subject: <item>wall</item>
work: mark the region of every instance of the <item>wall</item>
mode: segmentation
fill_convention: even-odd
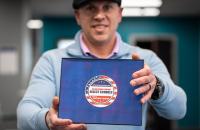
[[[200,21],[199,22],[199,58],[197,59],[200,59]],[[200,94],[200,60],[199,61],[199,66],[198,64],[199,68],[199,81],[198,79],[199,83],[199,96]],[[199,116],[198,116],[200,119],[200,113],[199,111]],[[200,100],[200,95],[199,97],[199,102]],[[200,102],[199,104],[199,109],[200,107]],[[199,122],[199,126],[200,128],[200,124]]]
[[[199,84],[199,61],[200,57],[199,50],[200,41],[199,30],[200,22],[199,18],[123,18],[123,22],[120,24],[119,31],[122,35],[122,39],[128,43],[130,36],[136,34],[136,35],[141,34],[149,34],[158,35],[160,34],[173,35],[177,37],[177,48],[176,53],[177,51],[178,64],[177,68],[178,76],[178,84],[186,91],[188,98],[188,109],[187,114],[185,118],[179,121],[179,126],[183,128],[200,128],[200,116],[197,116],[199,112],[200,108],[200,102],[196,99],[200,99],[199,90],[200,85]],[[56,47],[56,42],[59,38],[63,37],[68,38],[73,38],[74,34],[80,28],[75,24],[75,20],[72,18],[44,18],[43,39],[43,46],[41,49],[42,52]]]
[[[29,30],[26,26],[28,20],[31,19],[31,14],[30,1],[24,0],[23,0],[22,5],[22,9],[21,7],[22,13],[21,25],[21,35],[22,33],[21,42],[21,50],[22,48],[21,55],[22,60],[21,63],[21,68],[24,68],[22,69],[21,70],[21,85],[19,90],[19,94],[20,98],[23,96],[26,89],[28,85],[28,83],[32,69],[34,63],[33,60],[34,60],[33,57],[32,39],[31,34],[31,30]]]
[[[0,48],[3,47],[12,47],[16,48],[18,57],[17,62],[18,60],[18,73],[13,75],[1,75],[0,73],[0,101],[1,107],[3,114],[2,113],[3,118],[12,120],[16,118],[16,108],[20,99],[24,93],[24,89],[26,88],[28,79],[28,73],[30,73],[30,62],[32,60],[30,56],[30,38],[28,29],[26,27],[26,23],[30,15],[27,7],[27,3],[22,1],[22,0],[13,1],[7,0],[0,0]],[[27,62],[27,59],[31,60]]]
[[[12,47],[16,48],[19,58],[18,60],[20,64],[21,59],[20,60],[21,45],[21,2],[19,1],[13,1],[1,0],[0,3],[0,47],[4,47],[4,46],[8,47]],[[20,69],[21,69],[19,64],[18,69],[19,69],[18,74],[14,75],[0,75],[0,90],[1,88],[0,95],[0,104],[2,104],[2,107],[3,115],[7,117],[7,116],[11,116],[15,115],[16,107],[19,100],[18,92],[20,84],[20,74],[21,76]]]
[[[41,45],[41,52],[43,52],[50,49],[58,47],[57,46],[57,41],[61,38],[74,38],[74,36],[79,28],[76,23],[75,19],[71,18],[52,18],[54,19],[48,18],[44,18],[43,20],[44,24],[43,31],[43,43],[45,43]],[[47,37],[51,36],[50,37],[50,38]]]

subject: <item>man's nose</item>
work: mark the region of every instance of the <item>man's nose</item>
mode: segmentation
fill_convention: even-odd
[[[99,9],[97,10],[96,10],[94,18],[96,20],[101,20],[105,19],[106,14],[105,13],[103,9]]]

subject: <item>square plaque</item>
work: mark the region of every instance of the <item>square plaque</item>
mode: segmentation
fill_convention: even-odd
[[[142,125],[142,105],[140,102],[142,95],[137,96],[133,94],[134,89],[137,88],[130,85],[130,81],[132,78],[132,73],[141,69],[144,67],[144,60],[115,59],[81,59],[63,58],[62,61],[61,71],[60,92],[60,100],[58,114],[59,118],[65,118],[70,119],[75,123],[98,124],[126,125],[131,125],[138,126]]]

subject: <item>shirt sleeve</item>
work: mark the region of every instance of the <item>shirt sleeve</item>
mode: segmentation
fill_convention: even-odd
[[[187,98],[185,93],[183,89],[180,87],[174,84],[164,64],[156,55],[157,54],[152,53],[150,57],[147,61],[148,61],[147,63],[150,67],[155,75],[160,79],[163,84],[165,88],[163,95],[157,100],[150,100],[150,103],[159,115],[167,119],[175,120],[180,119],[184,117],[186,113],[186,106]]]
[[[28,88],[23,98],[18,105],[17,112],[17,121],[18,129],[21,130],[48,130],[48,129],[45,122],[45,116],[51,105],[52,100],[55,95],[56,91],[55,86],[55,82],[54,73],[50,58],[46,55],[43,55],[39,60],[34,69],[31,78]]]

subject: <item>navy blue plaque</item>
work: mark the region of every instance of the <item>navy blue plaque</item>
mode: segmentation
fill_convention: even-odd
[[[144,67],[144,60],[113,59],[108,59],[104,60],[100,59],[79,59],[63,58],[62,61],[61,71],[60,92],[60,100],[58,114],[59,118],[63,118],[70,119],[75,123],[98,124],[126,125],[131,125],[138,126],[142,125],[142,105],[140,102],[142,95],[137,96],[133,94],[134,89],[137,88],[130,85],[130,81],[132,78],[132,73],[141,69]]]

